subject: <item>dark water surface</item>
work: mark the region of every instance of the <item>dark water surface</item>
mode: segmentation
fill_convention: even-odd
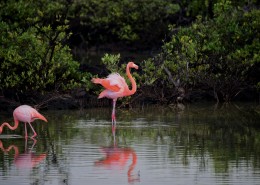
[[[143,184],[148,185],[157,184],[178,184],[182,185],[191,184],[260,184],[260,117],[254,105],[238,104],[240,105],[187,105],[184,110],[180,111],[174,108],[152,107],[137,108],[131,110],[125,109],[117,110],[117,126],[114,131],[111,126],[110,108],[97,109],[88,109],[80,111],[54,111],[42,112],[50,122],[46,123],[38,120],[33,124],[38,134],[36,140],[22,138],[24,125],[20,124],[18,129],[12,132],[4,128],[4,132],[0,137],[0,185],[33,184],[93,184],[97,185],[122,184]],[[5,120],[13,123],[11,115],[0,116],[1,123]]]

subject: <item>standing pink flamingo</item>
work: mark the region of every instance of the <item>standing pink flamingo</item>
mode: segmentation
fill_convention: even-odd
[[[135,93],[137,88],[136,83],[131,74],[130,73],[130,68],[133,68],[138,69],[138,66],[133,62],[129,62],[127,65],[126,69],[126,73],[132,85],[132,89],[130,90],[124,78],[119,75],[118,73],[114,73],[110,74],[107,78],[103,79],[98,78],[94,78],[93,77],[92,82],[96,84],[100,84],[106,89],[100,93],[98,97],[98,98],[102,98],[105,97],[113,100],[112,120],[112,124],[116,124],[115,110],[117,98],[127,96],[129,96]]]
[[[36,110],[30,106],[26,105],[21,105],[15,109],[13,113],[14,121],[15,122],[14,126],[11,126],[9,123],[5,122],[0,126],[0,134],[2,133],[4,126],[7,126],[9,129],[14,130],[18,127],[20,121],[25,123],[25,138],[27,138],[28,137],[27,132],[27,123],[29,124],[31,128],[34,133],[34,135],[30,138],[33,138],[38,135],[37,134],[33,128],[31,124],[31,122],[32,122],[37,119],[40,119],[46,122],[47,122],[47,119]]]

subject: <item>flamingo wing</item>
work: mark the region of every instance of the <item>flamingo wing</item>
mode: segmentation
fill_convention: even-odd
[[[124,89],[128,87],[126,82],[125,80],[120,74],[116,73],[113,73],[109,75],[107,79],[109,82],[111,87],[115,87],[120,88],[117,91]],[[113,89],[108,89],[111,90],[113,91]]]
[[[101,98],[106,97],[112,99],[116,99],[119,97],[120,97],[124,96],[124,92],[128,90],[128,86],[124,78],[117,73],[113,73],[109,75],[108,76],[108,77],[104,79],[97,78],[93,78],[92,81],[93,83],[100,84],[105,88],[105,90],[101,92],[98,98]]]
[[[103,79],[97,78],[92,79],[92,82],[97,84],[101,84],[105,89],[113,92],[117,92],[122,91],[127,87],[128,87],[126,83],[124,78],[122,77],[117,73],[114,73],[110,74],[107,78]]]

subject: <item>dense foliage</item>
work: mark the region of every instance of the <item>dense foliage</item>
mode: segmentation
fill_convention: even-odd
[[[165,32],[171,16],[175,15],[179,8],[178,4],[168,0],[137,1],[135,0],[118,0],[114,1],[108,0],[90,0],[88,1],[80,0],[73,3],[73,11],[71,11],[71,22],[74,23],[72,29],[81,29],[76,31],[80,39],[84,38],[84,41],[91,45],[96,45],[119,42],[119,41],[130,42],[138,41],[142,43],[146,42],[146,44],[151,43],[157,43],[161,40],[153,40],[161,37]]]
[[[0,55],[0,84],[1,96],[12,98],[20,93],[39,92],[59,92],[81,86],[85,88],[88,94],[100,90],[92,86],[90,80],[92,76],[103,77],[110,72],[117,71],[124,73],[126,61],[114,52],[104,55],[100,61],[89,62],[86,55],[91,49],[105,47],[113,51],[117,48],[124,49],[129,47],[140,50],[146,49],[161,48],[159,54],[140,63],[141,68],[134,76],[138,82],[138,94],[151,100],[166,103],[174,101],[179,97],[184,98],[190,98],[195,91],[200,93],[204,92],[218,100],[229,101],[246,90],[260,88],[259,75],[259,5],[257,1],[226,1],[220,0],[192,1],[152,0],[148,1],[128,0],[78,0],[74,1],[64,0],[42,0],[38,1],[26,0],[0,1],[0,29],[1,33],[0,42],[1,46]],[[101,76],[100,70],[105,67]]]
[[[50,92],[69,89],[79,85],[82,78],[79,69],[79,63],[73,59],[70,49],[66,43],[70,35],[68,31],[68,22],[66,17],[68,12],[68,4],[59,2],[45,1],[47,0],[37,1],[18,1],[12,0],[7,2],[1,1],[0,6],[0,16],[1,20],[0,25],[0,30],[1,34],[0,41],[1,45],[0,56],[0,89],[5,96],[10,96],[5,92],[12,92],[11,94],[19,93],[38,92]]]
[[[143,85],[150,87],[148,93],[144,92],[147,95],[160,98],[161,101],[166,101],[179,95],[178,89],[181,87],[190,92],[196,90],[205,91],[210,92],[208,96],[213,96],[219,101],[229,101],[233,99],[244,90],[255,89],[260,80],[260,45],[259,34],[260,26],[259,21],[260,15],[260,11],[256,9],[246,10],[232,6],[229,1],[222,1],[214,5],[214,18],[203,20],[200,16],[188,27],[182,27],[177,29],[171,25],[169,28],[173,33],[172,37],[162,45],[162,52],[154,58],[146,60],[143,67],[144,71],[142,78]]]

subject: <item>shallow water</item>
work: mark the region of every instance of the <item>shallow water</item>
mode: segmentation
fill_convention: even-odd
[[[141,109],[125,109],[117,110],[117,124],[116,129],[111,129],[110,108],[90,109],[79,111],[52,111],[42,112],[48,120],[48,124],[38,120],[33,124],[39,136],[35,140],[23,138],[23,123],[14,132],[6,129],[0,137],[0,185],[31,184],[144,184],[184,184],[260,184],[260,127],[259,116],[254,105],[238,104],[240,105],[187,105],[184,110],[178,110],[174,107],[170,108],[156,107],[145,107]],[[9,121],[13,119],[7,115],[0,118]]]

